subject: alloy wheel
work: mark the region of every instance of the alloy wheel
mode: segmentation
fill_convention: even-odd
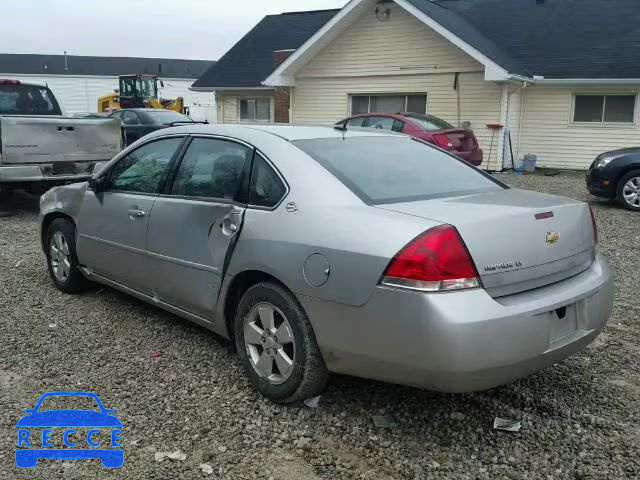
[[[56,279],[60,282],[64,283],[68,279],[71,269],[70,252],[68,244],[64,236],[60,231],[56,231],[50,239],[49,252],[49,260]]]
[[[634,208],[640,208],[640,177],[634,177],[629,179],[623,187],[622,194],[624,199],[627,204]]]
[[[253,307],[244,320],[244,343],[249,360],[256,373],[270,383],[276,385],[286,382],[293,372],[296,355],[296,351],[293,331],[289,322],[281,310],[269,303],[259,303]]]

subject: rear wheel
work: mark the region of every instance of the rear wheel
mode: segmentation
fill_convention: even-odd
[[[635,211],[640,211],[640,170],[633,170],[622,177],[618,183],[617,198],[618,203],[625,208]]]
[[[84,277],[80,271],[76,253],[75,234],[75,227],[71,221],[61,218],[53,220],[47,231],[46,240],[46,249],[48,268],[50,276],[56,287],[60,290],[66,293],[73,294],[83,292],[89,288],[90,282]]]
[[[235,321],[235,340],[238,353],[248,376],[255,388],[266,397],[279,403],[290,403],[314,396],[324,388],[328,379],[328,372],[317,344],[312,327],[304,311],[292,294],[277,284],[266,282],[251,287],[243,296],[239,305]]]

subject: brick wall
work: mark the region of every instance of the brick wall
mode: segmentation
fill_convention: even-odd
[[[276,88],[274,94],[274,121],[277,123],[290,123],[290,88],[282,87],[280,88]],[[274,68],[275,68],[285,61],[295,50],[280,50],[274,52]]]

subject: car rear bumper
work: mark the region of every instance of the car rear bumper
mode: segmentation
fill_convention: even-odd
[[[0,183],[5,184],[15,184],[35,182],[52,183],[68,183],[86,180],[96,173],[109,162],[73,162],[63,171],[58,170],[53,164],[5,165],[0,165]]]
[[[613,280],[605,261],[599,255],[588,270],[570,279],[530,291],[495,299],[481,289],[437,294],[418,293],[379,287],[364,306],[354,307],[304,297],[300,299],[310,318],[322,353],[329,369],[334,372],[447,392],[462,392],[482,390],[510,382],[561,360],[579,351],[592,341],[603,329],[611,313],[613,298]],[[564,320],[560,319],[555,310],[568,307]]]
[[[591,169],[587,172],[586,179],[587,190],[592,194],[596,196],[608,198],[615,198],[617,186],[615,180],[607,176],[603,170]]]
[[[483,149],[477,149],[472,151],[462,152],[456,151],[452,152],[457,156],[463,159],[474,166],[478,166],[482,164],[483,158]]]

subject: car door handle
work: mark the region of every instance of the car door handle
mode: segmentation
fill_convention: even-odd
[[[234,235],[239,229],[238,225],[237,225],[231,221],[231,219],[227,217],[228,218],[224,218],[220,225],[220,227],[224,235],[229,236],[229,237]]]
[[[135,209],[130,209],[132,210],[128,210],[128,214],[130,218],[141,218],[146,216],[146,214],[144,211]]]

